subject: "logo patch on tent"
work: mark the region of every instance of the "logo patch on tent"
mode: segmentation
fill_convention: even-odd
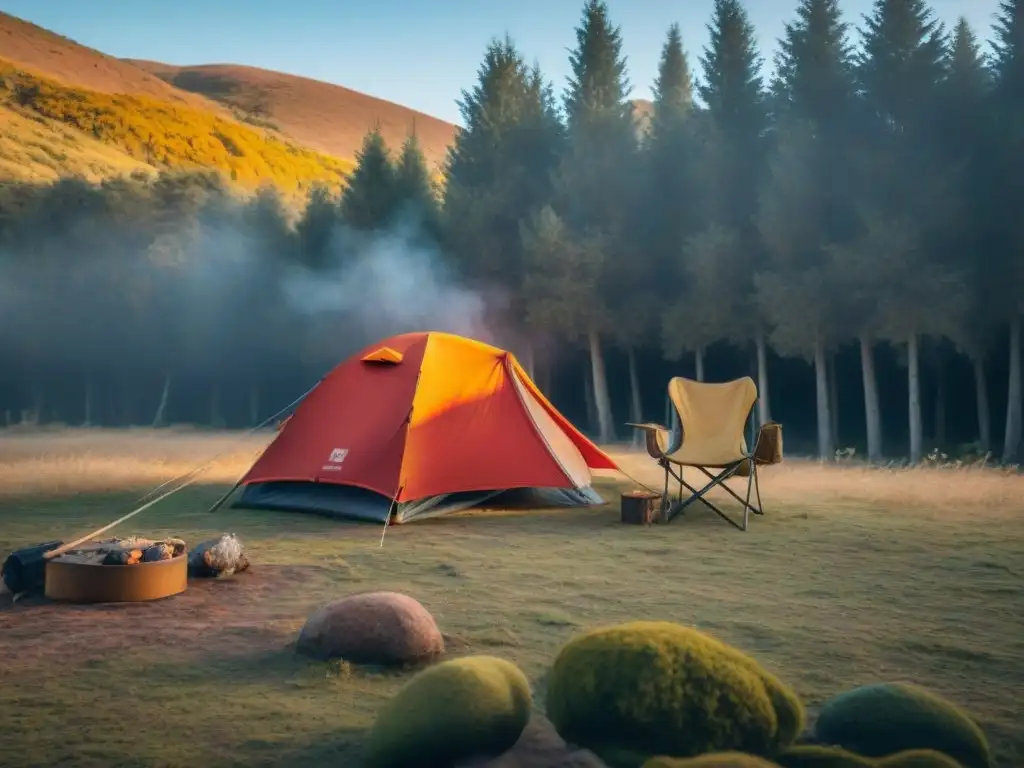
[[[348,453],[348,449],[334,448],[331,453],[327,463],[321,468],[325,471],[339,471],[342,469],[342,465]]]

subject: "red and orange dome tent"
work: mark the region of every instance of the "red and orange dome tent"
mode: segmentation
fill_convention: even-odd
[[[618,470],[613,460],[580,432],[546,399],[511,353],[487,344],[447,333],[425,332],[400,335],[369,346],[333,369],[280,426],[275,439],[240,482],[245,487],[236,507],[318,512],[356,519],[400,523],[481,505],[580,506],[604,503],[591,486],[591,470]]]

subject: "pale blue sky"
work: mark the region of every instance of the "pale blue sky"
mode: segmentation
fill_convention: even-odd
[[[536,59],[561,94],[567,75],[567,49],[574,45],[574,29],[579,21],[584,0],[434,0],[430,2],[407,0],[158,0],[0,0],[0,10],[16,15],[114,56],[151,59],[174,64],[235,63],[262,67],[333,82],[412,107],[444,119],[459,121],[455,102],[462,89],[472,84],[488,39],[508,32],[530,60]],[[635,97],[648,98],[668,24],[679,22],[693,68],[706,41],[713,0],[608,0],[614,22],[621,26]],[[784,22],[791,19],[797,0],[748,0],[746,5],[769,63]],[[961,15],[966,16],[982,39],[988,41],[999,0],[930,0],[937,17],[949,26]],[[847,20],[857,25],[871,6],[871,0],[845,0]]]

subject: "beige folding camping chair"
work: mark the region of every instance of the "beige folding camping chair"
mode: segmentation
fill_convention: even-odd
[[[663,520],[670,521],[698,498],[724,520],[741,530],[746,531],[750,512],[763,515],[757,472],[757,465],[778,463],[782,457],[781,425],[773,422],[762,425],[754,440],[753,408],[757,398],[756,386],[751,378],[747,377],[724,383],[706,383],[677,377],[670,380],[668,387],[671,421],[670,427],[649,423],[628,425],[645,431],[647,452],[666,470],[661,506]],[[743,505],[743,519],[741,525],[705,497],[714,487],[721,487]],[[683,477],[684,467],[695,468],[707,476],[709,482],[700,489],[691,486]],[[745,499],[724,483],[731,477],[747,477],[747,486]],[[669,489],[670,476],[680,483],[677,500],[671,504]],[[745,436],[745,428],[749,423],[750,443]],[[751,503],[751,491],[756,494],[756,504]],[[692,494],[683,499],[683,487]],[[748,451],[748,444],[755,447]]]

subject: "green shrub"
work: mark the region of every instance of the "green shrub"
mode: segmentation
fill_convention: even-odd
[[[876,762],[876,768],[962,768],[960,763],[944,753],[934,750],[908,750],[884,758]]]
[[[799,745],[788,748],[774,758],[782,768],[874,768],[876,764],[874,760],[848,751],[839,747],[815,745]]]
[[[776,764],[760,757],[738,752],[722,752],[702,755],[696,757],[684,758],[656,757],[649,760],[643,764],[642,768],[779,768]]]
[[[406,684],[383,708],[369,733],[367,755],[369,765],[391,768],[446,766],[471,757],[499,755],[512,747],[521,735],[530,717],[532,704],[529,682],[523,673],[509,661],[487,656],[474,656],[447,661],[422,671]]]
[[[825,703],[817,720],[815,731],[818,741],[843,747],[859,754],[872,757],[883,757],[908,750],[933,749],[952,757],[968,768],[988,768],[991,764],[990,750],[983,732],[968,715],[948,701],[916,685],[897,683],[865,686],[839,695]]]
[[[600,754],[611,748],[686,757],[722,750],[735,750],[764,755],[788,744],[803,727],[803,709],[796,695],[743,653],[697,630],[666,622],[634,622],[595,631],[573,639],[561,649],[550,672],[547,694],[547,714],[561,735]]]

